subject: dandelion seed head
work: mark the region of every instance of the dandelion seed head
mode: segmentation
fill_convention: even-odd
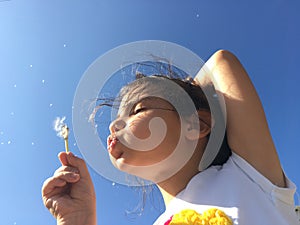
[[[62,118],[58,117],[54,120],[53,125],[54,130],[57,132],[57,136],[65,139],[68,138],[69,130],[69,129],[65,123],[66,122],[64,122],[66,118],[64,115]]]

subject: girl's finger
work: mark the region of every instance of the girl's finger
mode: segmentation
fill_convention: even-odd
[[[80,178],[79,174],[74,173],[70,172],[63,172],[65,173],[61,173],[47,179],[44,183],[42,189],[42,194],[43,196],[47,195],[53,191],[56,188],[65,186],[68,183],[73,183],[77,182]]]
[[[69,166],[63,166],[59,167],[54,173],[54,176],[60,173],[65,172],[71,172],[79,174],[79,170],[77,168]]]

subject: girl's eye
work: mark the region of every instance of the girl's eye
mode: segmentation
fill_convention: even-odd
[[[134,109],[133,114],[137,114],[146,110],[148,109],[144,107],[142,107],[140,108]]]

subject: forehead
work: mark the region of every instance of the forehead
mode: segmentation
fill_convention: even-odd
[[[120,105],[121,108],[127,106],[133,105],[141,101],[141,100],[145,101],[150,102],[158,101],[158,98],[163,99],[168,99],[166,94],[167,84],[160,79],[155,79],[147,77],[143,78],[141,78],[124,87],[121,91],[119,95]]]

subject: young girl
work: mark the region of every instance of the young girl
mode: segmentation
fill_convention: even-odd
[[[295,186],[284,174],[268,127],[263,109],[258,96],[246,72],[236,57],[230,52],[221,50],[215,53],[208,61],[206,65],[210,70],[216,83],[215,87],[225,98],[226,112],[226,137],[220,151],[212,162],[204,156],[206,151],[214,151],[214,149],[206,149],[212,130],[221,120],[217,119],[217,115],[211,114],[208,102],[200,87],[193,81],[185,81],[157,76],[146,78],[141,78],[124,88],[121,94],[122,99],[118,113],[118,118],[111,123],[107,144],[112,163],[119,169],[129,173],[152,181],[157,184],[162,193],[166,206],[166,211],[156,220],[155,225],[172,224],[200,224],[201,216],[207,210],[219,208],[218,213],[224,215],[225,220],[221,224],[275,224],[280,225],[299,224],[295,211],[294,200]],[[96,205],[94,189],[91,179],[84,161],[70,153],[60,153],[59,158],[62,165],[43,185],[42,194],[44,203],[57,220],[57,225],[79,224],[96,225]],[[173,91],[172,84],[179,85],[189,95],[186,99],[184,93]],[[203,159],[205,164],[209,164],[208,168],[199,166],[203,164]],[[227,142],[232,152],[227,149]],[[192,107],[188,99],[192,100]],[[200,83],[203,81],[195,79]]]

